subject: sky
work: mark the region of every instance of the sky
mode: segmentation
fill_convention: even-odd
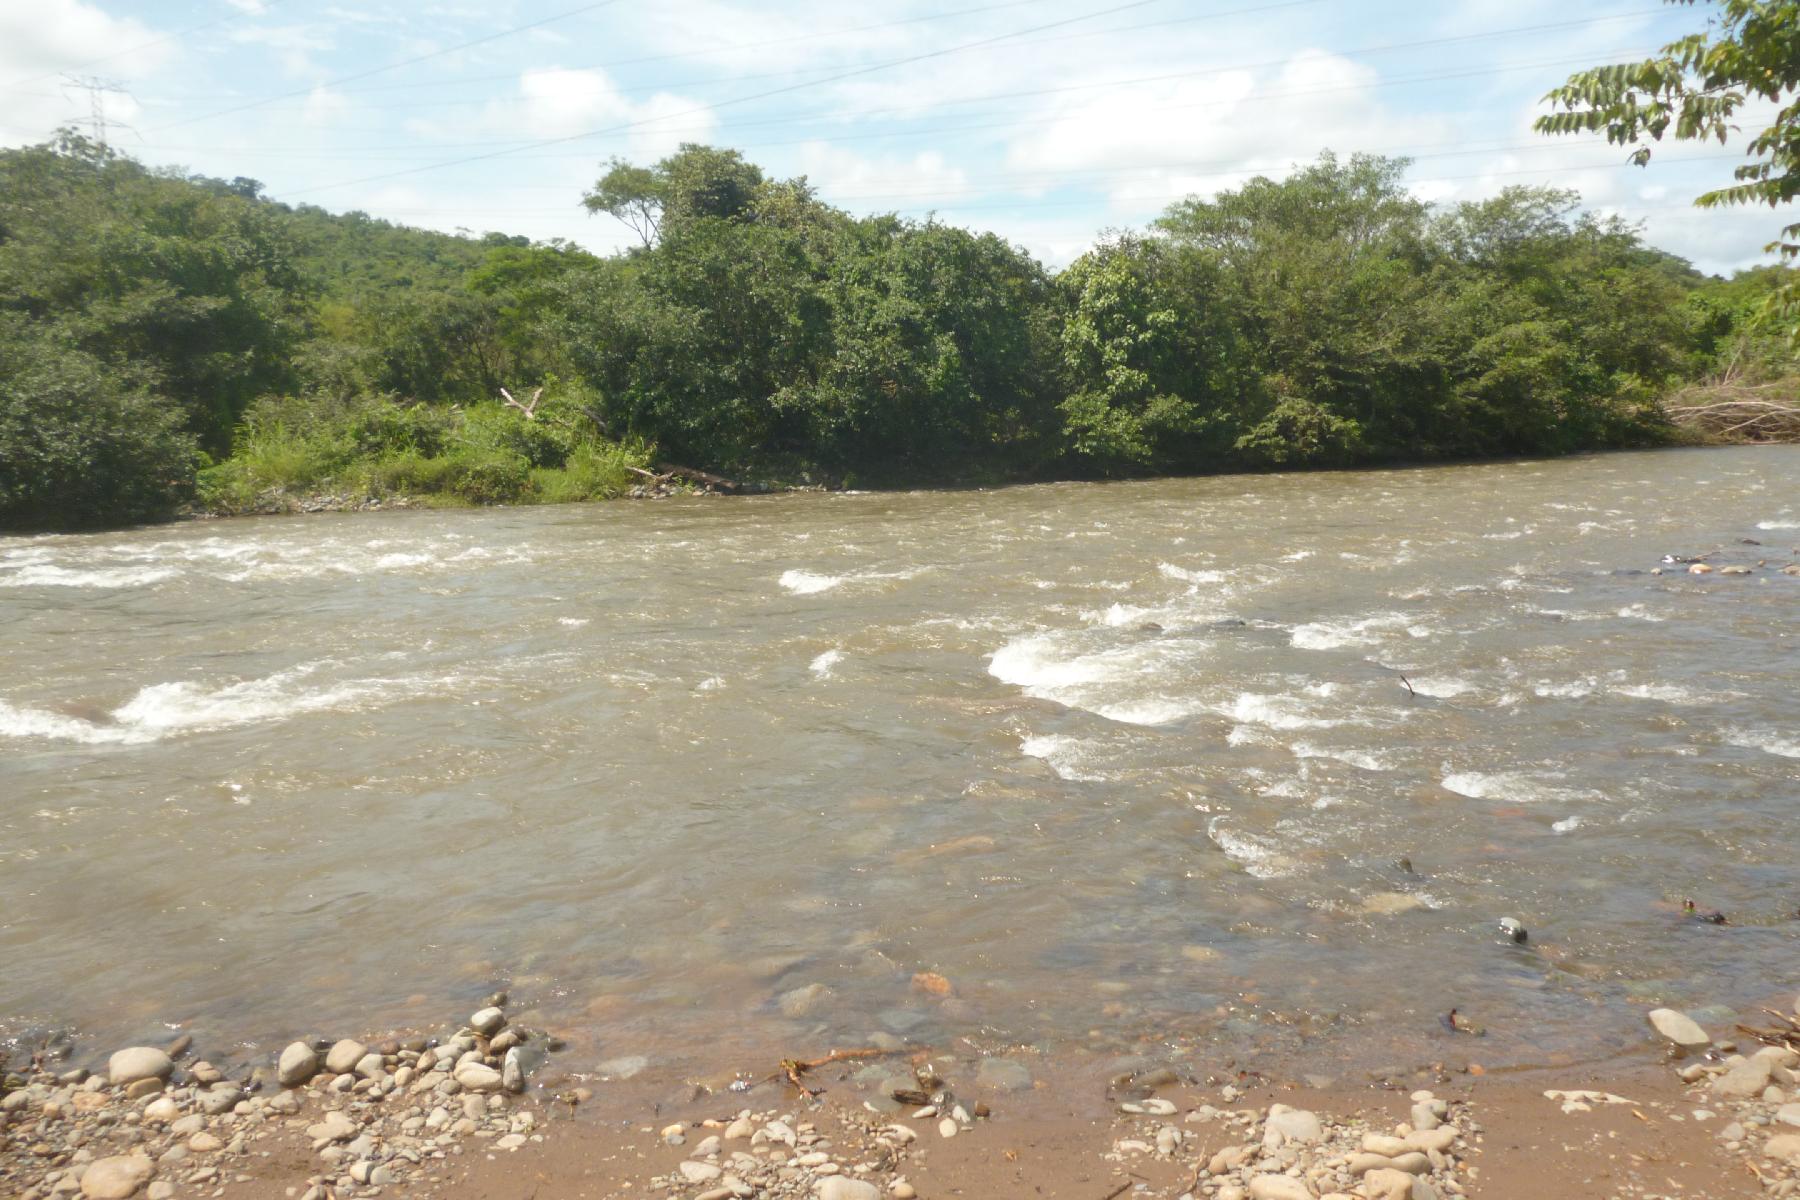
[[[435,228],[570,239],[601,253],[632,244],[636,236],[606,215],[589,216],[579,200],[614,156],[648,164],[688,141],[733,147],[778,178],[805,174],[826,201],[857,214],[892,212],[993,231],[1060,268],[1109,230],[1143,226],[1177,198],[1229,189],[1258,174],[1280,177],[1326,150],[1411,157],[1408,183],[1422,199],[1449,204],[1524,183],[1577,189],[1588,208],[1642,223],[1648,241],[1719,274],[1771,259],[1762,251],[1783,220],[1769,209],[1695,210],[1692,196],[1728,181],[1744,143],[1660,147],[1646,169],[1598,136],[1548,139],[1530,131],[1544,93],[1580,67],[1638,57],[1697,27],[1709,6],[1669,8],[1656,0],[901,0],[855,5],[809,0],[495,0],[491,3],[303,0],[22,0],[0,6],[0,145],[37,144],[68,123],[94,133],[97,104],[111,145],[149,164],[262,181],[273,198]]]

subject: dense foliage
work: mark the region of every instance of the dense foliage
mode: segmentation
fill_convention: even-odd
[[[349,502],[403,494],[455,504],[580,499],[617,495],[653,460],[768,480],[898,484],[1340,465],[1453,456],[1554,453],[1652,442],[1668,435],[1658,396],[1767,344],[1745,330],[1754,309],[1790,276],[1780,268],[1710,282],[1618,222],[1582,215],[1572,194],[1523,187],[1479,203],[1434,210],[1403,188],[1399,160],[1325,157],[1288,177],[1174,205],[1150,231],[1112,235],[1057,275],[997,236],[889,216],[857,218],[821,203],[804,180],[774,180],[732,151],[692,146],[651,167],[614,162],[584,201],[636,228],[642,244],[612,258],[508,236],[454,237],[269,202],[256,184],[154,172],[73,138],[0,155],[0,527],[77,526],[153,518],[195,503],[223,512],[276,508],[311,493]]]

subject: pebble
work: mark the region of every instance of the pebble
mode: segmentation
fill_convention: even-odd
[[[288,1045],[280,1054],[277,1066],[277,1080],[283,1087],[298,1087],[309,1081],[319,1070],[318,1056],[312,1046],[305,1042],[297,1041]]]
[[[953,1118],[945,1117],[938,1123],[938,1132],[942,1138],[947,1139],[955,1137],[961,1128]]]
[[[525,1091],[526,1080],[522,1057],[519,1049],[515,1047],[506,1051],[502,1062],[501,1081],[503,1089],[514,1094]]]
[[[1779,1123],[1791,1126],[1800,1127],[1800,1103],[1787,1103],[1778,1108],[1774,1115],[1774,1120]]]
[[[367,1047],[362,1043],[348,1038],[337,1042],[327,1052],[324,1063],[325,1069],[334,1074],[341,1075],[351,1072],[355,1066],[368,1052]]]
[[[80,1181],[82,1194],[92,1200],[126,1200],[151,1178],[155,1170],[154,1164],[147,1158],[133,1155],[104,1157],[89,1164]]]
[[[1317,1115],[1307,1110],[1290,1108],[1284,1105],[1272,1105],[1265,1123],[1265,1143],[1271,1133],[1278,1135],[1277,1145],[1287,1141],[1314,1143],[1324,1140],[1323,1124]]]
[[[470,1027],[483,1036],[489,1038],[505,1026],[506,1020],[503,1012],[499,1007],[490,1006],[474,1013],[470,1018]]]
[[[1746,1099],[1760,1095],[1770,1082],[1772,1065],[1767,1059],[1752,1059],[1741,1061],[1712,1083],[1711,1091],[1715,1096],[1731,1099]]]
[[[197,1153],[209,1153],[218,1151],[223,1147],[223,1143],[216,1135],[202,1131],[192,1135],[187,1142],[187,1146],[190,1151]]]
[[[1248,1184],[1248,1194],[1251,1200],[1313,1200],[1313,1194],[1303,1181],[1284,1175],[1262,1174],[1251,1177]]]
[[[348,1115],[339,1110],[331,1110],[324,1113],[321,1121],[307,1128],[307,1135],[315,1140],[347,1141],[358,1133],[359,1127]]]
[[[180,1118],[180,1106],[171,1098],[164,1096],[148,1104],[143,1111],[143,1120],[148,1123],[168,1124]]]
[[[454,1074],[455,1082],[468,1091],[484,1093],[500,1091],[503,1084],[502,1073],[480,1063],[465,1063],[457,1068]]]
[[[1800,1134],[1780,1134],[1769,1139],[1765,1144],[1763,1150],[1768,1157],[1780,1161],[1785,1161],[1791,1166],[1800,1167]]]
[[[679,1163],[678,1170],[686,1182],[692,1184],[707,1183],[720,1178],[723,1172],[720,1167],[710,1164],[689,1160]]]
[[[1383,1168],[1368,1173],[1364,1178],[1363,1191],[1368,1200],[1414,1200],[1416,1194],[1415,1190],[1422,1181],[1405,1172],[1388,1168]]]
[[[874,1184],[839,1175],[828,1177],[818,1182],[815,1193],[818,1200],[880,1200],[880,1191]]]
[[[118,1051],[110,1056],[108,1064],[108,1078],[114,1086],[126,1086],[145,1081],[166,1079],[173,1070],[173,1061],[165,1051],[151,1047],[133,1047]]]

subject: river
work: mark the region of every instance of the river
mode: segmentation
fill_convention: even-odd
[[[816,495],[247,519],[0,543],[0,1027],[71,1026],[115,1045],[185,1024],[250,1045],[309,1030],[356,1032],[432,1018],[499,985],[593,1054],[687,1063],[736,1045],[822,1046],[870,1034],[1080,1045],[1152,1036],[1432,1039],[1452,1006],[1487,1027],[1494,1060],[1539,1061],[1631,1036],[1646,1003],[1747,1005],[1800,980],[1800,578],[1779,573],[1800,544],[1800,447],[1692,450],[1390,471],[1017,487],[991,491]],[[1752,575],[1691,575],[1665,553],[1755,567]],[[1730,915],[1725,927],[1682,918],[1685,897]],[[1496,932],[1509,915],[1531,930],[1524,946]]]

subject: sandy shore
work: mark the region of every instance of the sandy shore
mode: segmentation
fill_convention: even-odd
[[[70,1042],[52,1043],[10,1063],[0,1108],[0,1194],[24,1199],[231,1196],[288,1200],[396,1196],[549,1200],[554,1197],[811,1197],[817,1200],[906,1200],[910,1197],[1201,1198],[1244,1200],[1794,1196],[1800,1187],[1800,1029],[1771,1019],[1768,1041],[1701,1029],[1667,1012],[1645,1027],[1642,1047],[1595,1063],[1506,1071],[1438,1061],[1341,1075],[1325,1060],[1282,1078],[1189,1056],[1159,1062],[1153,1052],[1101,1062],[949,1049],[861,1047],[818,1065],[728,1064],[706,1082],[642,1072],[621,1079],[567,1069],[555,1037],[510,1025],[496,1004],[451,1033],[298,1044],[224,1068],[198,1058],[190,1041],[124,1049],[86,1066]]]

